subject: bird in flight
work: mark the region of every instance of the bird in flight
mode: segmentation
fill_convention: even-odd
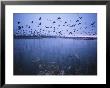
[[[20,24],[19,20],[18,23],[19,24]]]
[[[82,17],[78,17],[81,19],[82,19]]]
[[[41,17],[38,19],[41,20]]]
[[[61,17],[56,18],[59,19],[61,19]]]

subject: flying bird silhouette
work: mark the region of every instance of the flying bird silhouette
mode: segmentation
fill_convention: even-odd
[[[61,19],[61,17],[56,18],[59,19]]]
[[[67,23],[66,20],[65,23]]]
[[[41,25],[41,22],[38,24]]]
[[[27,27],[30,28],[30,27],[31,26]]]
[[[21,28],[21,26],[18,26],[18,30],[22,29]]]
[[[79,20],[76,20],[76,22],[79,22]]]
[[[38,19],[41,20],[41,17]]]
[[[81,23],[78,23],[79,26]]]
[[[90,24],[93,25],[96,23],[94,22],[92,23]]]
[[[53,23],[56,23],[54,20]]]
[[[73,33],[71,32],[69,32],[69,35]]]
[[[82,19],[82,17],[78,17],[81,19]]]
[[[47,28],[50,28],[46,26],[44,26]]]
[[[18,23],[19,24],[20,24],[19,20]]]

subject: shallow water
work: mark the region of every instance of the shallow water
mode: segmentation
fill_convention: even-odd
[[[14,39],[14,75],[96,75],[97,73],[97,40],[76,40],[72,39],[56,38],[43,38],[41,39]]]

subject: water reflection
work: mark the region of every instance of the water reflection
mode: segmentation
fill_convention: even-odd
[[[17,75],[96,75],[97,73],[97,40],[76,40],[72,39],[56,38],[44,38],[40,39],[14,39],[14,74]]]

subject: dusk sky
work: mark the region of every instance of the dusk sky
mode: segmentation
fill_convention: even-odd
[[[89,37],[87,36],[94,37],[92,36],[96,37],[97,35],[97,14],[95,13],[14,13],[13,15],[14,21],[13,19],[14,23],[14,34],[17,36],[22,36],[20,35],[25,36],[52,36],[69,37],[81,37],[85,36]]]

